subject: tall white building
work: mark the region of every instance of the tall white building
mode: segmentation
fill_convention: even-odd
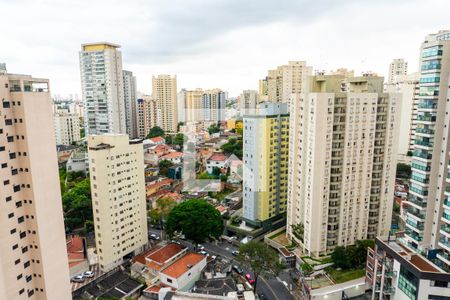
[[[1,180],[0,197],[0,299],[71,299],[71,294],[62,205],[58,171],[54,132],[52,121],[52,106],[48,80],[22,75],[8,74],[0,65],[0,176]]]
[[[182,89],[178,92],[177,97],[177,102],[178,118],[178,122],[185,122],[186,120],[186,89]]]
[[[390,63],[389,68],[389,72],[388,83],[390,84],[395,82],[396,80],[396,76],[403,76],[407,75],[408,71],[408,63],[402,58],[397,58],[399,59],[395,59]]]
[[[217,89],[208,90],[204,91],[202,98],[202,108],[204,112],[203,115],[203,121],[212,121],[214,122],[225,121],[226,94],[223,90]]]
[[[316,256],[329,254],[338,246],[353,245],[357,240],[368,239],[387,235],[390,228],[396,166],[396,156],[400,102],[399,95],[383,93],[383,78],[369,75],[360,77],[347,78],[341,75],[321,75],[310,78],[309,92],[294,96],[290,110],[289,185],[287,223],[287,234],[290,239],[296,241],[306,253]]]
[[[77,114],[73,113],[69,113],[68,111],[61,110],[53,113],[53,121],[56,143],[58,145],[69,145],[80,140],[81,139],[80,134],[80,118]]]
[[[177,96],[177,81],[176,76],[164,75],[160,75],[156,76],[153,76],[152,84],[153,86],[152,93],[152,97],[156,102],[158,111],[160,112],[160,123],[156,124],[160,127],[166,132],[174,133],[177,132],[178,119]]]
[[[253,113],[256,111],[257,105],[259,102],[259,96],[258,91],[252,90],[245,90],[240,94],[238,106],[240,113],[244,115],[246,114]]]
[[[410,162],[414,145],[414,132],[416,127],[415,125],[417,113],[419,86],[419,81],[420,73],[413,73],[408,75],[401,75],[395,76],[394,82],[385,84],[385,92],[390,93],[397,93],[401,95],[401,109],[399,127],[397,158],[398,162],[408,163]]]
[[[131,71],[123,70],[124,104],[125,109],[126,125],[126,133],[132,138],[137,138],[137,105],[136,101],[137,101],[136,95],[137,91],[136,82],[136,78]]]
[[[88,137],[88,150],[92,200],[92,206],[94,218],[96,245],[100,268],[106,271],[111,269],[122,263],[124,259],[131,254],[139,253],[148,242],[146,196],[145,191],[143,149],[142,140],[129,140],[127,135],[108,135],[93,135]]]
[[[102,43],[83,44],[82,49],[79,54],[82,90],[84,105],[86,135],[112,133],[126,133],[126,123],[123,82],[122,59],[121,52],[117,49],[121,46],[112,43],[100,42]]]
[[[291,96],[291,94],[303,93],[307,77],[312,75],[312,67],[307,66],[305,61],[289,61],[287,65],[280,66],[275,69],[268,71],[268,75],[266,79],[267,83],[267,91],[268,101],[288,103]]]

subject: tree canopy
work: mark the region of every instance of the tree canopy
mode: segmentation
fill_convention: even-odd
[[[374,240],[357,240],[355,245],[351,245],[346,247],[341,246],[337,246],[331,255],[331,259],[336,267],[344,269],[353,269],[362,267],[365,265],[367,254],[367,247],[374,247]]]
[[[226,153],[235,155],[240,159],[242,159],[243,155],[243,143],[241,139],[237,140],[236,138],[230,138],[227,143],[221,146],[221,150]]]
[[[396,172],[396,177],[399,178],[409,179],[411,175],[412,171],[411,170],[411,166],[407,164],[402,163],[398,163],[397,165]]]
[[[91,195],[89,178],[84,179],[75,184],[75,186],[68,191],[64,193],[62,197],[64,214],[65,221],[65,225],[68,230],[72,230],[78,228],[85,227],[87,221],[92,221],[93,217]]]
[[[156,200],[155,207],[151,209],[150,209],[148,214],[151,219],[152,224],[159,224],[163,225],[164,220],[165,221],[169,214],[172,209],[176,206],[176,202],[172,199],[167,197],[163,197]]]
[[[166,224],[166,231],[169,236],[174,236],[175,232],[182,233],[189,239],[199,243],[204,241],[210,237],[217,238],[222,234],[224,228],[222,218],[218,210],[204,200],[198,199],[191,199],[176,205],[169,213]]]
[[[209,126],[208,131],[209,134],[213,134],[221,131],[220,130],[220,129],[218,125],[217,124],[213,124]]]
[[[159,173],[164,176],[167,176],[168,172],[168,168],[169,168],[174,165],[173,164],[171,161],[167,160],[161,160],[158,165],[159,167]]]
[[[165,133],[163,129],[158,126],[154,126],[156,127],[152,127],[149,132],[147,138],[151,138],[160,136],[164,136]]]
[[[254,287],[256,291],[256,286],[259,275],[264,272],[268,273],[277,274],[280,268],[278,261],[278,257],[275,251],[266,244],[262,242],[252,240],[249,242],[240,246],[239,250],[239,254],[236,258],[236,260],[246,267],[252,270],[254,274],[255,279],[255,283]]]

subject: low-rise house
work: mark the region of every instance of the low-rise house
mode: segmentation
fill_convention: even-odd
[[[73,151],[78,148],[77,146],[69,145],[58,145],[56,146],[57,150],[58,164],[66,163],[70,157]]]
[[[167,173],[168,178],[174,179],[175,180],[179,180],[182,178],[182,174],[183,166],[182,164],[178,164],[173,166],[172,166],[168,168],[168,175]]]
[[[159,275],[159,272],[186,254],[188,250],[186,247],[177,243],[171,243],[161,246],[157,246],[151,250],[145,258],[145,263],[150,272],[156,275]]]
[[[218,168],[222,170],[223,169],[227,167],[228,157],[228,156],[223,153],[215,153],[212,156],[207,159],[206,168],[206,169],[209,174],[213,174],[213,172],[214,168]]]
[[[173,180],[168,178],[166,178],[152,184],[148,184],[146,187],[146,193],[147,197],[151,197],[156,193],[162,189],[165,188],[170,188],[172,183],[173,183]]]
[[[292,268],[295,268],[296,264],[296,257],[294,253],[290,251],[286,248],[284,247],[280,247],[282,248],[277,248],[280,255],[280,261],[285,265]]]
[[[159,136],[158,137],[154,137],[149,139],[149,140],[151,144],[156,145],[165,144],[165,139],[163,137]]]
[[[224,296],[228,295],[228,293],[232,292],[237,291],[237,287],[233,278],[229,277],[222,277],[224,278],[219,278],[201,279],[196,282],[193,291],[197,293],[209,295]]]
[[[87,175],[89,172],[89,163],[88,156],[87,152],[83,151],[78,151],[74,150],[71,154],[66,164],[66,172],[83,172],[84,175]]]
[[[179,164],[183,161],[182,160],[184,154],[181,152],[171,152],[159,157],[158,162],[162,162],[160,161],[165,160],[172,162],[174,164]]]

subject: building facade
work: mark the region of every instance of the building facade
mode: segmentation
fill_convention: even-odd
[[[137,101],[136,92],[137,94],[136,78],[131,71],[123,70],[123,81],[124,93],[123,91],[124,99],[124,103],[126,123],[126,132],[130,138],[137,138]]]
[[[245,90],[240,94],[238,106],[239,110],[242,115],[252,114],[256,112],[257,105],[259,102],[259,96],[257,91],[253,90]]]
[[[196,90],[190,90],[185,92],[185,120],[188,122],[200,122],[204,121],[203,100],[203,95],[204,93],[202,89],[198,88]]]
[[[246,223],[252,226],[265,226],[286,212],[287,195],[288,187],[287,181],[288,177],[289,116],[287,112],[287,104],[281,103],[261,103],[256,114],[252,115],[244,116],[244,133],[243,137],[244,145],[244,153],[243,158],[244,162],[243,173],[243,217]]]
[[[226,93],[219,89],[208,90],[204,91],[202,98],[203,121],[208,122],[210,121],[214,122],[225,121],[225,113],[226,97]]]
[[[396,76],[403,76],[407,75],[408,71],[408,63],[402,58],[397,58],[399,59],[395,59],[390,63],[389,68],[389,72],[388,83],[391,84],[395,82],[396,80]]]
[[[78,115],[73,113],[70,113],[66,111],[58,111],[53,114],[53,123],[56,142],[57,145],[69,145],[80,140],[81,139],[80,132],[80,119]]]
[[[151,128],[156,126],[160,121],[159,115],[157,107],[156,101],[151,98],[151,96],[145,96],[142,98],[137,100],[137,137],[142,139],[146,138]]]
[[[160,121],[156,124],[160,127],[166,132],[173,133],[177,132],[178,119],[177,98],[177,81],[176,76],[164,75],[159,75],[157,76],[153,76],[152,82],[153,86],[152,93],[153,91],[152,97],[156,102],[157,108],[160,113]]]
[[[370,75],[350,78],[340,75],[321,75],[310,78],[309,93],[295,95],[290,114],[289,195],[287,219],[287,234],[290,239],[296,241],[307,254],[316,256],[329,254],[338,246],[345,246],[353,244],[358,240],[373,239],[377,236],[387,235],[390,229],[396,165],[396,138],[398,134],[398,115],[400,102],[399,95],[383,93],[383,78]]]
[[[291,61],[286,65],[280,66],[275,69],[268,71],[267,82],[267,91],[268,101],[273,102],[279,102],[288,103],[291,96],[290,94],[303,93],[307,77],[312,75],[312,67],[307,66],[305,61]]]
[[[0,299],[71,299],[68,262],[66,248],[62,205],[58,171],[54,132],[52,121],[52,105],[48,79],[40,79],[25,75],[8,74],[5,70],[0,70],[0,145],[0,177],[2,181],[0,191]]]
[[[117,49],[121,46],[111,43],[94,43],[90,44],[83,44],[82,49],[79,54],[80,62],[81,81],[84,106],[84,119],[86,131],[86,135],[112,133],[126,133],[126,121],[124,95],[123,81],[122,60],[121,52]]]
[[[88,136],[88,143],[89,169],[91,183],[92,205],[95,229],[96,245],[100,268],[105,271],[110,270],[123,262],[124,258],[141,251],[148,241],[145,186],[144,173],[143,148],[141,140],[129,140],[127,135],[112,135],[108,134]]]

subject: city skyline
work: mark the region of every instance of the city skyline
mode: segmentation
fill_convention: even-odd
[[[52,80],[52,91],[56,94],[81,94],[77,51],[80,44],[99,41],[116,43],[122,46],[124,69],[132,71],[136,75],[138,91],[149,94],[151,90],[151,76],[157,74],[177,74],[179,79],[178,87],[190,89],[201,88],[206,89],[219,88],[229,91],[231,96],[238,96],[243,89],[257,89],[259,79],[265,76],[267,70],[291,60],[304,60],[316,70],[332,70],[342,67],[354,69],[357,75],[363,71],[371,71],[387,77],[389,63],[395,58],[404,58],[409,64],[409,72],[417,71],[418,64],[418,45],[427,33],[446,28],[445,8],[446,1],[437,0],[432,3],[422,3],[418,1],[403,1],[387,2],[351,1],[338,5],[330,2],[314,3],[310,1],[301,1],[295,4],[291,1],[257,3],[253,1],[242,3],[235,1],[195,1],[166,4],[141,2],[131,3],[114,3],[108,9],[108,15],[102,15],[103,2],[91,3],[89,13],[84,12],[85,6],[76,2],[63,4],[50,1],[29,4],[25,9],[18,3],[1,3],[5,10],[12,12],[0,21],[1,28],[8,28],[8,24],[15,23],[15,30],[2,32],[3,39],[9,46],[0,49],[0,55],[10,68],[20,73],[29,73]],[[28,34],[30,22],[40,28],[39,34]],[[433,15],[420,14],[431,5],[435,7]],[[72,24],[77,24],[78,30],[72,30]],[[40,10],[40,14],[28,13]],[[20,38],[27,33],[27,39]],[[52,26],[58,20],[58,26]],[[20,14],[13,13],[20,10]]]

